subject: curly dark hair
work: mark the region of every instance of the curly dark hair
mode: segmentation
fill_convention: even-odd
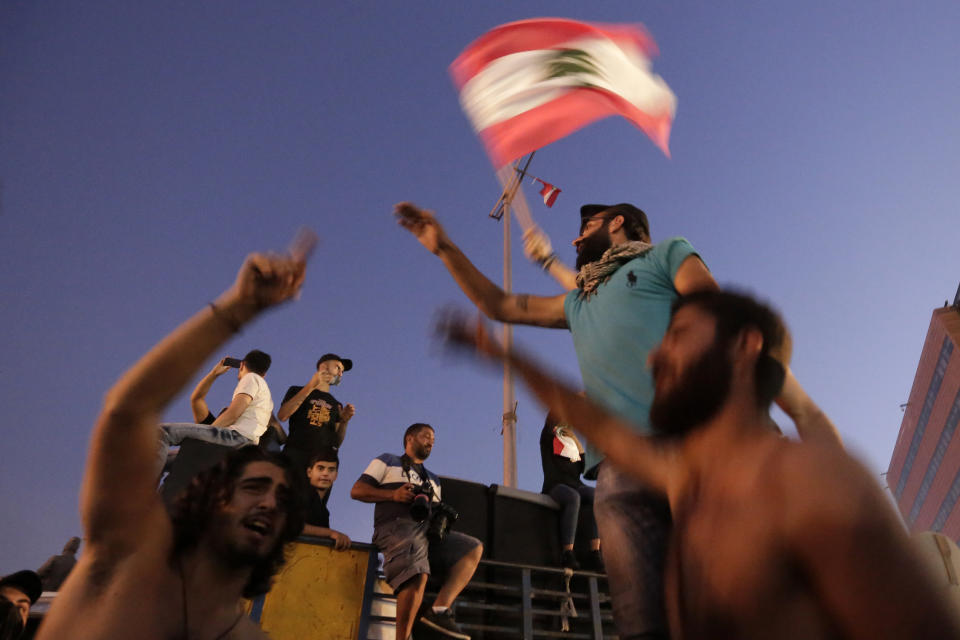
[[[285,523],[272,552],[253,566],[242,595],[246,598],[256,597],[269,591],[273,577],[284,563],[287,545],[299,536],[304,525],[303,501],[300,495],[303,485],[286,456],[263,450],[256,446],[250,445],[233,451],[217,465],[197,475],[185,489],[178,494],[170,509],[174,537],[171,562],[195,547],[209,526],[212,518],[222,504],[232,498],[236,483],[249,463],[261,461],[268,462],[282,468],[293,494],[287,505]]]

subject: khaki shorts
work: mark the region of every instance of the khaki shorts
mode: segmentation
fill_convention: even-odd
[[[442,542],[429,542],[426,533],[430,521],[416,522],[409,518],[398,518],[390,522],[376,526],[372,541],[384,555],[383,571],[387,581],[395,591],[408,580],[420,574],[432,574],[443,575],[465,555],[481,544],[479,540],[471,536],[454,531],[449,531]]]

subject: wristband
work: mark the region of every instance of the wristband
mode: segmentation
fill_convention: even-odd
[[[552,253],[540,261],[540,265],[543,270],[547,271],[552,264],[558,260],[556,253]]]

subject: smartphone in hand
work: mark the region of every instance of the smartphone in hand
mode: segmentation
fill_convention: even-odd
[[[222,365],[233,368],[239,368],[243,361],[235,358],[227,357],[222,360]]]

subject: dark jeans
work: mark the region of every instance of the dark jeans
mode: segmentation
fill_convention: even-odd
[[[591,539],[598,538],[596,521],[592,512],[592,508],[594,497],[594,488],[586,485],[575,487],[560,484],[555,486],[549,491],[549,495],[561,506],[560,525],[560,541],[563,546],[572,545],[575,539],[581,504],[590,507],[589,523]]]
[[[596,490],[595,513],[601,535],[603,556],[607,571],[614,620],[621,640],[669,638],[664,599],[664,578],[667,547],[672,526],[669,505],[665,498],[649,491],[641,484],[618,470],[608,462],[603,462],[600,467]]]
[[[213,427],[209,425],[189,423],[161,423],[158,433],[159,442],[155,466],[155,477],[160,478],[167,460],[168,453],[171,446],[178,445],[187,437],[233,448],[238,448],[251,444],[257,444],[257,442],[249,439],[234,429],[228,428]]]

